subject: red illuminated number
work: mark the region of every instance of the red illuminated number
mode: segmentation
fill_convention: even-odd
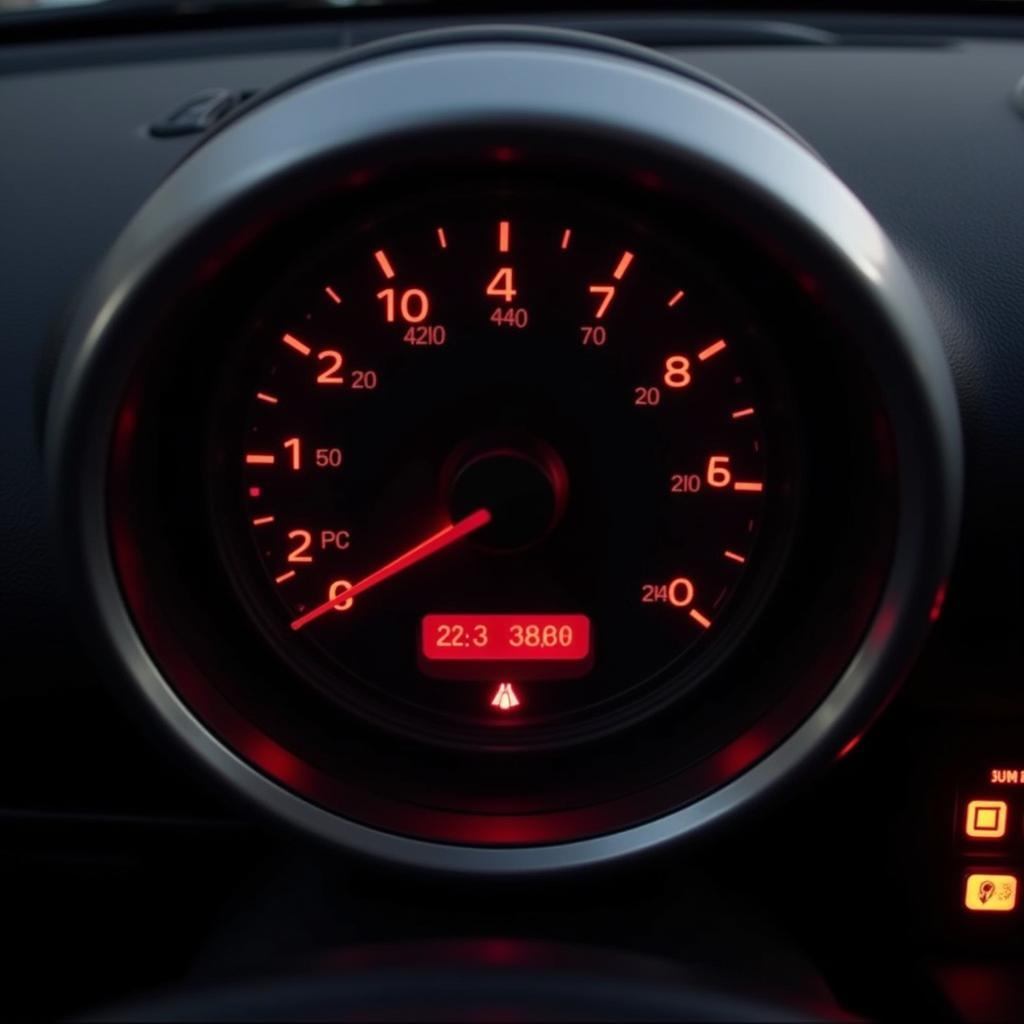
[[[673,580],[668,584],[643,584],[641,590],[641,603],[667,603],[679,608],[687,607],[692,603],[695,595],[695,588],[689,579],[680,577]]]
[[[503,309],[499,307],[494,310],[489,319],[498,326],[502,326],[518,328],[525,328],[528,323],[528,310],[522,307]]]
[[[301,467],[301,439],[296,437],[284,441],[283,446],[290,452],[291,464],[291,468],[297,472]]]
[[[607,338],[607,331],[605,327],[598,325],[587,325],[580,328],[582,344],[585,346],[592,345],[598,347],[605,345]]]
[[[690,371],[691,364],[689,359],[681,355],[668,356],[665,365],[665,373],[663,379],[666,386],[673,388],[683,388],[691,384],[692,378]]]
[[[336,385],[343,385],[344,379],[340,373],[343,363],[343,357],[340,352],[333,350],[326,350],[318,353],[317,360],[330,362],[330,366],[319,374],[317,378],[317,384]]]
[[[512,267],[501,267],[487,286],[486,295],[501,298],[506,302],[511,302],[518,293],[514,285],[514,276]]]
[[[378,376],[375,370],[354,370],[352,373],[352,390],[373,390],[377,388],[378,384]]]
[[[728,486],[733,478],[729,467],[730,457],[726,455],[719,455],[709,458],[707,470],[707,480],[709,485],[716,488],[723,488]]]
[[[315,463],[318,468],[337,468],[341,466],[343,461],[343,453],[341,448],[317,448],[315,451]]]
[[[429,300],[427,295],[422,289],[414,288],[405,290],[396,296],[396,288],[387,288],[377,293],[377,298],[384,302],[386,320],[390,323],[396,321],[396,312],[406,322],[412,324],[420,323],[427,318],[429,311]]]
[[[668,597],[669,603],[676,607],[682,608],[687,606],[692,603],[695,593],[693,584],[687,578],[675,578],[668,586]]]
[[[568,625],[546,624],[511,624],[509,632],[509,645],[513,647],[542,648],[565,647],[571,647],[574,640],[574,632],[572,626]]]
[[[602,296],[595,313],[595,319],[602,319],[615,295],[615,286],[611,285],[591,285],[588,290],[592,294]]]
[[[435,643],[437,647],[446,648],[461,648],[470,647],[483,648],[487,646],[489,641],[487,626],[483,624],[475,624],[469,627],[458,624],[440,624],[437,629]]]
[[[313,557],[306,554],[312,543],[312,536],[310,532],[305,530],[292,530],[287,535],[289,540],[293,541],[297,541],[297,546],[288,554],[287,561],[291,563],[309,563],[313,561]]]
[[[341,579],[333,582],[330,586],[328,594],[329,600],[334,600],[346,591],[351,589],[353,584],[347,580]],[[353,605],[355,599],[349,599],[335,605],[333,610],[341,612],[349,610]]]
[[[702,484],[702,478],[697,474],[672,474],[671,479],[671,493],[695,493],[701,490]]]
[[[634,390],[634,405],[639,406],[656,406],[660,403],[661,397],[661,393],[659,387],[636,387]]]
[[[419,325],[409,327],[403,337],[403,342],[416,346],[442,346],[446,340],[446,328],[442,325]]]

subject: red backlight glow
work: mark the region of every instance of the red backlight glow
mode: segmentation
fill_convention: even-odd
[[[422,650],[425,658],[437,661],[505,662],[512,661],[584,661],[590,656],[590,621],[588,616],[576,614],[430,614],[422,619]]]

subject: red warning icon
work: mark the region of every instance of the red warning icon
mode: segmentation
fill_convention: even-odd
[[[491,705],[503,711],[508,711],[518,706],[520,702],[511,683],[501,682],[491,702]]]

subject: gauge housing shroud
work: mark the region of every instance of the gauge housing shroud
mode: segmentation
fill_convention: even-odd
[[[560,33],[495,31],[412,38],[369,49],[261,101],[226,124],[181,164],[140,211],[107,258],[78,307],[52,395],[47,432],[49,470],[76,601],[119,676],[194,757],[259,806],[320,837],[375,857],[426,867],[476,873],[523,873],[602,863],[694,833],[782,789],[847,746],[877,713],[914,659],[944,586],[959,523],[962,465],[958,416],[946,361],[908,270],[870,216],[813,153],[769,119],[686,71],[631,47]],[[790,633],[777,644],[803,647],[800,671],[787,678],[786,698],[736,731],[707,758],[662,774],[544,813],[518,813],[518,796],[496,796],[487,809],[395,800],[373,780],[339,776],[302,752],[305,737],[264,707],[281,732],[270,736],[256,715],[240,709],[233,651],[201,608],[170,607],[171,594],[149,586],[173,566],[153,573],[138,513],[146,506],[128,470],[149,427],[140,380],[159,353],[163,327],[213,300],[218,280],[274,231],[331,196],[358,203],[363,190],[384,182],[409,184],[448,165],[507,167],[510,161],[524,167],[594,168],[595,176],[643,190],[669,210],[699,210],[791,284],[835,331],[835,358],[851,370],[849,397],[862,396],[851,415],[876,447],[877,463],[859,470],[858,489],[878,485],[878,495],[861,493],[849,519],[865,514],[829,591],[850,596],[849,621],[814,619],[823,609],[791,607]],[[213,684],[219,674],[235,688],[229,693]],[[667,758],[677,737],[666,728]]]

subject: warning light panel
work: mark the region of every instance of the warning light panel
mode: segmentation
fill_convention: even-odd
[[[591,652],[591,624],[588,616],[577,614],[429,614],[422,619],[422,656],[433,661],[498,662],[540,661],[576,662],[588,660]]]
[[[978,799],[968,801],[964,826],[966,837],[982,839],[999,839],[1005,837],[1007,830],[1008,808],[1007,802],[1002,800]]]
[[[971,873],[966,879],[964,897],[964,907],[973,912],[1008,912],[1016,909],[1019,880],[1015,875],[1005,874]]]

